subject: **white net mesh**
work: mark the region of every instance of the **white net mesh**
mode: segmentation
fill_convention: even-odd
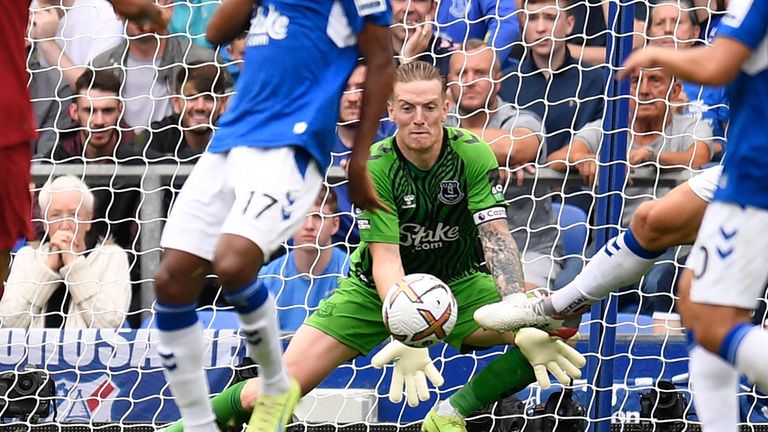
[[[37,0],[30,15],[29,88],[40,126],[33,167],[36,200],[45,182],[65,173],[86,181],[95,196],[92,215],[78,213],[84,203],[54,215],[50,201],[34,215],[39,239],[14,254],[11,278],[4,290],[0,350],[0,387],[11,389],[0,405],[17,426],[37,422],[30,414],[62,423],[159,424],[176,420],[179,415],[163,377],[152,327],[153,275],[160,257],[159,237],[170,205],[208,139],[242,66],[243,40],[214,51],[204,41],[205,25],[219,4],[215,1],[162,2],[173,16],[168,34],[156,36],[151,26],[122,23],[105,0]],[[604,228],[626,228],[641,203],[660,198],[709,163],[717,162],[726,146],[727,104],[723,91],[676,81],[659,71],[645,71],[633,80],[628,96],[610,96],[606,89],[606,43],[620,36],[608,17],[609,1],[446,1],[393,1],[393,42],[398,60],[426,59],[447,75],[453,105],[447,123],[472,130],[490,143],[507,176],[508,221],[522,255],[529,284],[557,289],[570,282],[596,250],[595,233]],[[689,426],[696,423],[687,376],[687,352],[677,310],[677,285],[687,248],[671,248],[642,280],[611,295],[619,308],[615,352],[586,355],[602,367],[613,365],[613,385],[608,387],[611,422],[657,430],[648,424],[654,404],[651,392],[663,380],[672,382],[685,398],[673,419]],[[327,193],[316,225],[285,244],[284,251],[301,259],[276,258],[263,277],[274,288],[286,340],[348,269],[348,254],[359,242],[346,192],[343,168],[359,107],[360,85],[353,74],[342,102],[337,143],[325,182],[337,193],[337,206]],[[379,372],[363,356],[341,366],[296,409],[301,422],[321,427],[360,422],[369,431],[394,423],[414,429],[434,403],[454,393],[504,349],[498,348],[461,354],[443,345],[430,350],[447,382],[417,409],[387,401],[391,368]],[[649,0],[621,3],[635,8],[634,44],[703,44],[711,36],[722,11],[721,1],[665,1],[648,14]],[[204,362],[214,394],[251,369],[240,366],[244,353],[233,312],[218,293],[218,285],[213,277],[199,307],[210,345]],[[547,420],[564,426],[588,417],[576,408],[555,414],[546,399],[553,394],[534,385],[519,393],[521,404],[508,399],[473,416],[472,430],[546,430]],[[89,252],[87,259],[100,262],[104,271],[81,271],[69,262],[49,263],[44,252],[55,241],[51,222],[58,218],[71,225],[74,238],[63,239]],[[118,76],[117,98],[92,89],[88,100],[71,96],[87,64]],[[763,397],[745,385],[741,390],[742,422],[758,424],[768,417]],[[627,133],[629,161],[608,162],[598,157],[608,135]],[[599,194],[601,166],[626,166],[629,179],[618,189]],[[596,199],[618,194],[623,198],[620,224],[608,224],[599,211]],[[601,403],[591,392],[597,387],[591,377],[573,385],[574,398],[587,410]],[[24,390],[26,365],[49,373],[54,386]],[[627,123],[606,129],[606,107],[629,102]],[[589,352],[589,338],[608,344],[585,316],[579,350]],[[641,210],[651,233],[678,222]],[[684,240],[694,220],[683,222],[667,236]],[[394,127],[383,121],[380,138],[393,134]],[[203,79],[191,76],[217,63]],[[125,260],[120,270],[106,258]],[[52,401],[58,412],[52,415],[44,401]],[[97,85],[93,76],[84,84],[86,89]]]

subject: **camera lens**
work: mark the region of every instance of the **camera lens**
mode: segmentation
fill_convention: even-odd
[[[666,381],[661,381],[657,384],[658,390],[658,394],[657,409],[669,409],[673,407],[677,402],[677,389],[673,384]]]
[[[38,381],[33,374],[26,373],[18,376],[18,378],[15,390],[21,396],[25,396],[29,395],[34,394],[37,389],[38,385]]]

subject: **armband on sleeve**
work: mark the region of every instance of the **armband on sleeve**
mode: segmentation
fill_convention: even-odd
[[[502,219],[506,219],[506,209],[501,206],[497,206],[478,211],[473,214],[473,218],[476,225],[478,225],[494,220]]]

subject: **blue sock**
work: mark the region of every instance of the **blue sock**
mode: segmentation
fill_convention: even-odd
[[[645,259],[653,259],[657,258],[663,254],[667,250],[657,251],[651,251],[646,249],[641,246],[635,237],[631,229],[628,229],[625,233],[623,238],[624,242],[628,249],[638,256]]]
[[[242,314],[246,314],[254,311],[258,309],[266,302],[269,297],[269,290],[257,278],[245,286],[234,291],[225,292],[224,297],[229,303],[233,305],[238,312]]]
[[[741,323],[734,326],[726,335],[721,344],[719,352],[720,357],[732,365],[736,366],[736,357],[742,342],[746,336],[754,327],[752,324],[745,323]]]
[[[195,325],[198,321],[195,304],[183,305],[169,305],[158,302],[155,304],[156,318],[156,324],[158,329],[162,331],[174,331],[186,328]]]

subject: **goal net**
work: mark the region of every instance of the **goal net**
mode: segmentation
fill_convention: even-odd
[[[220,3],[214,0],[159,1],[173,17],[168,31],[156,36],[150,25],[124,24],[105,0],[35,0],[27,36],[30,93],[40,127],[33,162],[36,240],[18,243],[0,307],[0,422],[29,431],[53,426],[150,430],[178,419],[178,410],[164,379],[153,316],[154,278],[161,252],[159,238],[173,202],[234,90],[247,40],[240,38],[227,47],[213,48],[204,40],[205,26]],[[632,1],[584,0],[444,0],[436,1],[398,0],[393,2],[393,41],[398,61],[431,60],[448,78],[452,106],[446,124],[470,129],[490,143],[502,167],[510,228],[520,249],[528,284],[556,290],[569,283],[608,239],[626,228],[642,204],[660,198],[710,164],[717,164],[725,149],[728,108],[722,88],[697,87],[651,69],[621,84],[613,74],[630,48],[652,44],[677,45],[679,49],[708,43],[723,12],[723,2],[711,0]],[[618,430],[698,430],[688,375],[686,339],[677,308],[677,287],[689,248],[671,247],[641,280],[610,295],[609,304],[583,319],[578,347],[591,361],[582,380],[544,391],[535,384],[471,415],[469,430],[582,430],[591,423]],[[318,225],[306,231],[316,236],[289,238],[262,276],[274,289],[286,345],[299,322],[310,315],[348,269],[349,255],[359,242],[345,188],[344,161],[361,90],[350,79],[339,117],[339,139],[326,175]],[[300,402],[294,427],[316,430],[414,430],[435,403],[450,396],[506,349],[499,347],[460,353],[442,343],[429,351],[447,382],[416,408],[387,400],[393,368],[374,369],[369,355],[343,364]],[[212,395],[254,374],[254,367],[244,363],[245,348],[232,307],[223,300],[215,276],[210,275],[198,308],[209,346],[204,361]],[[125,268],[111,264],[102,273],[74,271],[70,265],[45,259],[54,242],[55,218],[71,220],[74,233],[85,230],[86,259],[108,250],[124,258]],[[52,202],[43,198],[43,185],[63,174],[83,180],[94,194],[92,214],[87,220],[79,213],[51,215]],[[744,380],[739,392],[742,425],[755,427],[768,419],[767,400]],[[87,98],[78,97],[77,81],[89,64],[118,78],[116,98],[101,86]],[[396,127],[383,118],[380,138],[393,134]],[[426,24],[434,33],[428,43],[416,40]],[[763,322],[764,306],[755,313],[755,322]],[[85,89],[97,88],[93,76]],[[89,207],[84,198],[77,209]]]

